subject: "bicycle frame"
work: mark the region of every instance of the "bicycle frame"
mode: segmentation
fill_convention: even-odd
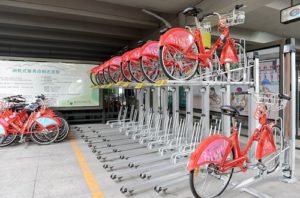
[[[247,165],[246,167],[245,162],[249,162],[247,154],[252,145],[254,141],[257,141],[258,143],[256,151],[256,159],[261,160],[265,156],[273,153],[276,151],[276,147],[274,141],[272,130],[273,123],[266,124],[266,115],[262,114],[260,119],[260,123],[248,141],[247,144],[242,151],[239,144],[239,137],[237,129],[234,126],[232,129],[232,134],[229,138],[222,135],[214,135],[204,140],[192,154],[187,169],[190,171],[196,169],[202,165],[208,163],[212,163],[217,164],[220,172],[224,172],[232,168],[239,167],[244,173],[247,169]],[[232,150],[234,153],[233,160],[227,160],[228,156]]]
[[[213,53],[214,54],[218,48],[223,47],[222,50],[220,60],[220,64],[231,63],[238,63],[238,57],[235,48],[234,44],[234,40],[230,38],[228,26],[222,24],[218,24],[218,28],[221,33],[219,37],[215,43],[214,43],[210,49],[206,50],[203,42],[202,35],[200,29],[200,23],[197,18],[195,19],[196,25],[196,29],[191,31],[183,28],[173,28],[168,31],[163,35],[161,36],[159,44],[161,48],[161,46],[169,46],[181,51],[182,51],[186,58],[193,60],[199,60],[202,67],[210,67],[210,63],[212,62]],[[193,44],[196,43],[200,53],[193,52]],[[226,37],[225,45],[223,42]]]

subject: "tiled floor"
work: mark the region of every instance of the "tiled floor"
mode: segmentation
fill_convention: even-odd
[[[44,146],[39,146],[33,143],[26,143],[4,148],[0,148],[0,198],[80,198],[87,198],[92,197],[75,154],[69,141],[61,143]],[[110,173],[103,169],[102,165],[88,147],[84,141],[80,138],[80,134],[73,132],[72,136],[76,141],[87,163],[98,183],[106,198],[117,198],[125,197],[119,190],[121,186],[135,183],[139,184],[142,180],[138,178],[130,179],[122,182],[116,183],[110,179]],[[277,174],[262,181],[254,185],[255,189],[264,192],[273,197],[299,197],[300,191],[300,183],[290,184],[283,183],[278,180],[280,174]],[[142,192],[138,192],[132,196],[133,198],[168,197],[192,197],[189,188],[188,181],[179,184],[169,189],[166,194],[158,194],[150,188]],[[253,197],[247,194],[237,191],[227,190],[221,197]],[[252,174],[250,173],[245,174],[239,173],[234,175],[232,181],[237,183]],[[297,150],[297,175],[300,179],[300,154]]]

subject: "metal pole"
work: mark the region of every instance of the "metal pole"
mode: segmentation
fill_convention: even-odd
[[[206,116],[202,119],[204,119],[203,124],[203,130],[204,134],[201,136],[204,138],[209,136],[210,118],[210,106],[209,97],[210,87],[208,86],[204,87],[202,87],[200,91],[201,91],[202,95],[202,107],[201,105],[202,113]]]
[[[161,89],[162,93],[161,91],[161,99],[162,111],[163,117],[162,122],[163,120],[162,124],[164,127],[164,122],[166,121],[165,118],[167,117],[168,113],[168,87],[165,87]]]
[[[178,113],[179,109],[179,86],[174,86],[173,89],[174,87],[172,95],[172,106],[173,118],[173,122],[175,122],[175,123],[179,120],[175,120],[175,115],[177,111]]]
[[[250,93],[248,99],[249,100],[248,105],[248,127],[249,125],[248,135],[249,139],[251,137],[255,129],[258,125],[258,120],[255,120],[253,116],[255,111],[256,105],[256,98],[255,98],[259,93],[260,88],[259,75],[259,54],[258,52],[254,52],[253,56],[254,60],[254,67],[253,71],[254,81],[254,86],[252,87],[250,87],[249,91]],[[257,143],[255,141],[252,145],[252,146],[249,153],[249,157],[250,161],[254,163],[256,159],[255,160],[255,155]]]
[[[144,90],[140,89],[142,90],[136,89],[135,91],[137,95],[138,102],[139,108],[139,117],[138,121],[141,122],[142,116],[141,116],[143,111],[144,111],[145,108],[144,103],[144,98],[145,94]]]
[[[194,97],[193,90],[194,90],[193,86],[189,86],[185,88],[186,96],[186,122],[188,122],[188,115],[189,113],[192,119],[191,120],[192,123],[193,117],[193,103],[194,105],[193,101]],[[191,123],[190,122],[188,127],[187,125],[187,130],[189,137],[192,133],[193,124]]]
[[[291,128],[289,141],[290,143],[290,167],[291,173],[290,178],[292,182],[295,182],[296,181],[295,172],[296,168],[295,167],[296,163],[295,162],[295,146],[296,130],[298,129],[296,119],[296,91],[297,87],[296,72],[296,50],[293,45],[293,47],[291,50],[291,102],[291,110],[290,114],[291,120]]]

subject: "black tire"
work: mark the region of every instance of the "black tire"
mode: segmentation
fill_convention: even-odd
[[[133,68],[132,69],[133,66],[131,62],[129,61],[128,65],[128,69],[131,76],[133,80],[139,83],[141,83],[144,79],[145,78],[139,79],[136,77],[134,72],[135,72]],[[142,73],[142,71],[138,71],[138,72],[135,73],[141,73],[144,78],[144,75]],[[140,69],[140,65],[138,65],[135,67]]]
[[[59,134],[55,141],[56,142],[61,142],[65,140],[67,138],[70,131],[70,128],[68,123],[65,119],[61,117],[56,117],[60,119],[62,124],[59,128]]]
[[[98,81],[93,79],[94,77],[96,80],[96,75],[93,74],[93,73],[90,73],[90,79],[93,85],[97,85],[96,81]]]
[[[219,196],[224,192],[228,185],[232,177],[232,176],[234,169],[231,169],[228,174],[228,179],[227,181],[223,187],[217,191],[214,189],[216,188],[212,189],[217,192],[215,192],[215,194],[211,196],[203,196],[199,195],[199,194],[196,189],[196,185],[194,181],[195,176],[195,172],[194,170],[190,172],[189,181],[191,189],[192,192],[195,198],[210,198]],[[234,158],[234,152],[233,149],[231,153],[233,158]],[[197,173],[200,174],[202,173]],[[223,179],[218,179],[221,180]]]
[[[120,81],[121,76],[121,72],[120,74],[116,74],[118,75],[117,79],[114,79],[114,78],[111,73],[112,72],[110,68],[111,68],[109,65],[108,69],[108,73],[110,80],[114,83],[118,83],[116,82]]]
[[[144,66],[143,57],[141,57],[140,60],[140,67],[143,75],[145,79],[151,83],[154,83],[156,80],[157,79],[160,68],[161,68],[160,65],[158,65],[158,68],[156,68],[156,74],[152,78],[148,75]],[[160,64],[159,60],[158,63],[158,64]]]
[[[235,43],[237,49],[241,50],[241,53],[238,53],[239,59],[239,63],[237,64],[230,64],[230,69],[228,68],[226,68],[226,64],[222,66],[225,72],[229,71],[228,70],[240,68],[242,67],[243,68],[247,66],[246,64],[245,66],[244,61],[247,65],[248,61],[248,59],[246,55],[244,57],[243,54],[246,53],[244,48],[243,47],[240,43]],[[231,78],[230,80],[234,82],[239,82],[243,80],[243,78],[244,70],[242,69],[237,71],[240,72],[236,75],[234,75],[238,77],[234,78],[233,79],[233,74],[231,74]],[[228,75],[229,74],[225,73],[224,75],[227,80]]]
[[[96,76],[96,80],[98,85],[100,85],[104,84],[104,82],[103,78],[100,73],[99,71]]]
[[[266,160],[264,157],[262,160],[263,163],[269,159],[272,158],[270,159],[274,158],[272,161],[267,164],[266,165],[267,170],[267,174],[269,174],[273,172],[279,167],[280,161],[280,155],[279,155],[275,157],[275,155],[276,155],[284,149],[285,147],[284,135],[283,135],[280,127],[276,125],[275,124],[272,128],[274,140],[276,147],[276,153],[275,153],[271,155],[266,157]]]
[[[17,134],[9,134],[9,135],[5,137],[4,135],[0,135],[0,147],[4,147],[9,145],[13,143],[17,137]]]
[[[39,126],[35,123],[34,122],[30,128],[31,139],[36,143],[40,145],[47,145],[53,143],[57,138],[59,134],[59,127],[57,126],[52,126],[48,127],[48,130],[51,131],[51,134],[45,134],[37,132],[38,131],[37,127]]]
[[[194,77],[194,76],[198,71],[199,63],[198,59],[197,61],[195,65],[196,65],[192,72],[191,73],[188,77],[179,78],[174,75],[177,72],[174,70],[171,72],[168,71],[167,66],[166,67],[163,60],[163,54],[166,47],[165,46],[161,46],[159,50],[160,65],[161,65],[163,71],[168,78],[172,80],[189,80]],[[199,49],[196,43],[195,42],[195,46],[198,53],[199,51]]]
[[[131,82],[132,80],[131,81],[131,76],[130,73],[128,77],[125,73],[125,69],[124,68],[125,66],[123,62],[121,64],[121,72],[123,76],[126,81]]]
[[[108,71],[105,71],[105,69],[103,69],[103,74],[104,84],[108,84],[111,83],[110,79],[109,78]]]

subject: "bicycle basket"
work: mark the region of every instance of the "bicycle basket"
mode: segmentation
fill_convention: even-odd
[[[245,12],[243,11],[235,11],[235,13],[222,14],[220,17],[220,23],[221,23],[227,26],[232,26],[236,25],[243,24],[245,20]]]
[[[283,99],[280,99],[278,95],[279,94],[273,93],[263,93],[265,94],[257,95],[256,95],[255,99],[257,104],[264,104],[266,107],[268,111],[278,111],[284,109],[286,106],[288,101]]]

